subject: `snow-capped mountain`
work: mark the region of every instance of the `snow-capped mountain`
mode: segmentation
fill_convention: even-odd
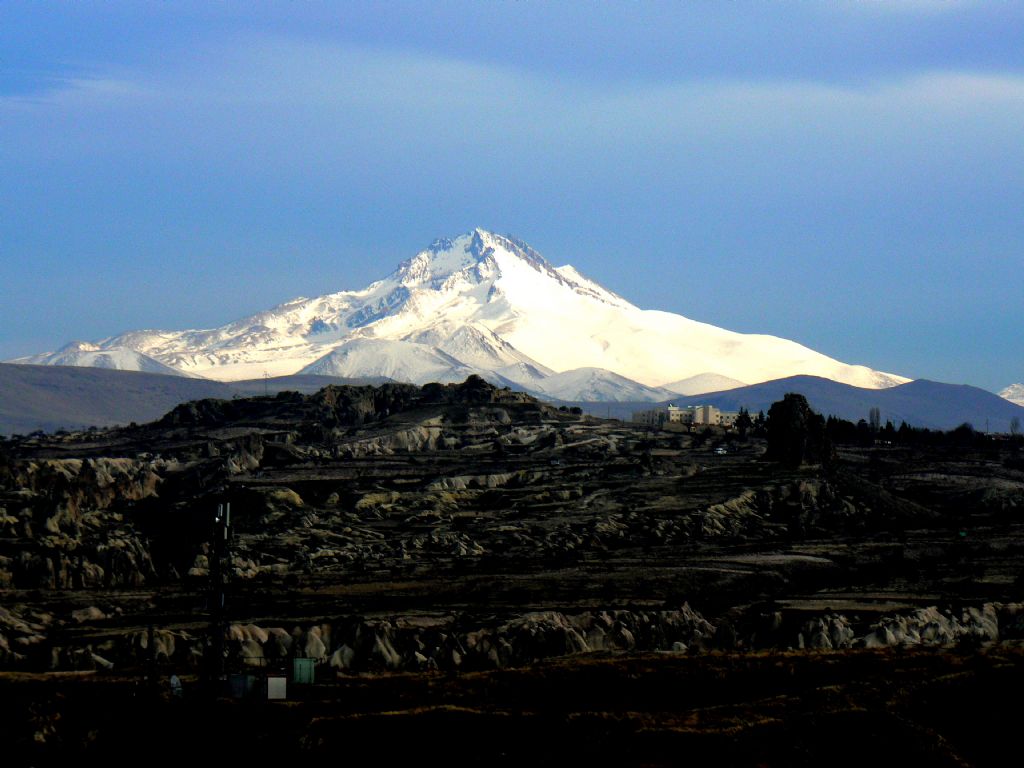
[[[168,375],[195,377],[195,375],[166,365],[151,357],[124,346],[103,346],[81,341],[72,341],[55,352],[20,359],[10,362],[44,365],[90,367],[119,370],[138,371]]]
[[[1020,383],[1016,383],[1009,386],[997,394],[1001,397],[1020,406],[1024,406],[1024,384]]]
[[[666,383],[709,375],[753,383],[798,374],[812,374],[863,387],[882,388],[908,381],[902,377],[840,362],[794,342],[767,335],[740,334],[666,312],[640,309],[568,266],[556,268],[523,241],[478,229],[457,238],[438,240],[368,288],[294,300],[219,328],[206,330],[130,332],[97,342],[93,351],[127,350],[140,354],[139,365],[150,359],[180,372],[226,381],[305,372],[353,376],[381,375],[412,381],[459,379],[471,371],[566,399],[580,399],[583,392],[610,397],[617,386],[657,388]],[[603,374],[576,370],[597,368],[630,380],[627,384]],[[50,362],[48,355],[11,362]],[[549,381],[559,371],[567,376]]]

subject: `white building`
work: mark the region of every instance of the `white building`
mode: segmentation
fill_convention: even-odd
[[[710,405],[697,405],[681,407],[670,404],[666,406],[642,411],[637,411],[632,414],[632,422],[637,423],[658,426],[668,423],[676,423],[688,425],[710,426],[710,425],[730,427],[734,424],[738,416],[738,412],[721,411],[717,407]]]

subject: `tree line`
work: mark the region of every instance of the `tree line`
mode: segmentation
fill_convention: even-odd
[[[766,458],[794,468],[804,463],[818,463],[829,465],[836,461],[835,445],[855,445],[866,447],[881,445],[924,447],[982,448],[995,446],[999,442],[1008,443],[1011,453],[1019,452],[1024,445],[1019,423],[1011,425],[1011,435],[996,437],[977,430],[968,422],[947,431],[913,427],[902,421],[897,429],[890,420],[882,427],[878,408],[871,408],[867,418],[854,422],[833,416],[826,418],[812,410],[805,397],[796,393],[788,393],[783,399],[772,404],[766,417],[759,413],[759,419],[751,419],[745,410],[741,412],[742,428],[738,417],[737,426],[742,436],[749,429],[754,435],[767,439]]]

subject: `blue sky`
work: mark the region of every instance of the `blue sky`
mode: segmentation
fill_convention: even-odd
[[[1024,377],[1024,4],[1005,2],[639,2],[251,3],[8,2],[0,13],[0,358],[51,350],[72,339],[96,339],[129,329],[211,327],[298,296],[362,287],[435,239],[479,226],[521,236],[557,264],[569,263],[642,307],[668,310],[728,328],[789,337],[838,359],[912,376],[999,389]]]

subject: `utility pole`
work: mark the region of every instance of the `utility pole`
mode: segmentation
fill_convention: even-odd
[[[265,370],[263,374],[264,384],[264,391],[265,397],[269,397],[269,377],[270,379],[269,373]]]
[[[227,628],[225,589],[225,569],[230,566],[230,538],[231,534],[230,503],[225,502],[217,505],[214,521],[209,564],[210,585],[209,606],[210,611],[209,646],[210,657],[208,667],[212,687],[216,687],[219,682],[225,678],[225,639]]]
[[[147,693],[153,695],[158,689],[157,669],[154,624],[150,621],[147,628],[147,661],[146,684]]]

